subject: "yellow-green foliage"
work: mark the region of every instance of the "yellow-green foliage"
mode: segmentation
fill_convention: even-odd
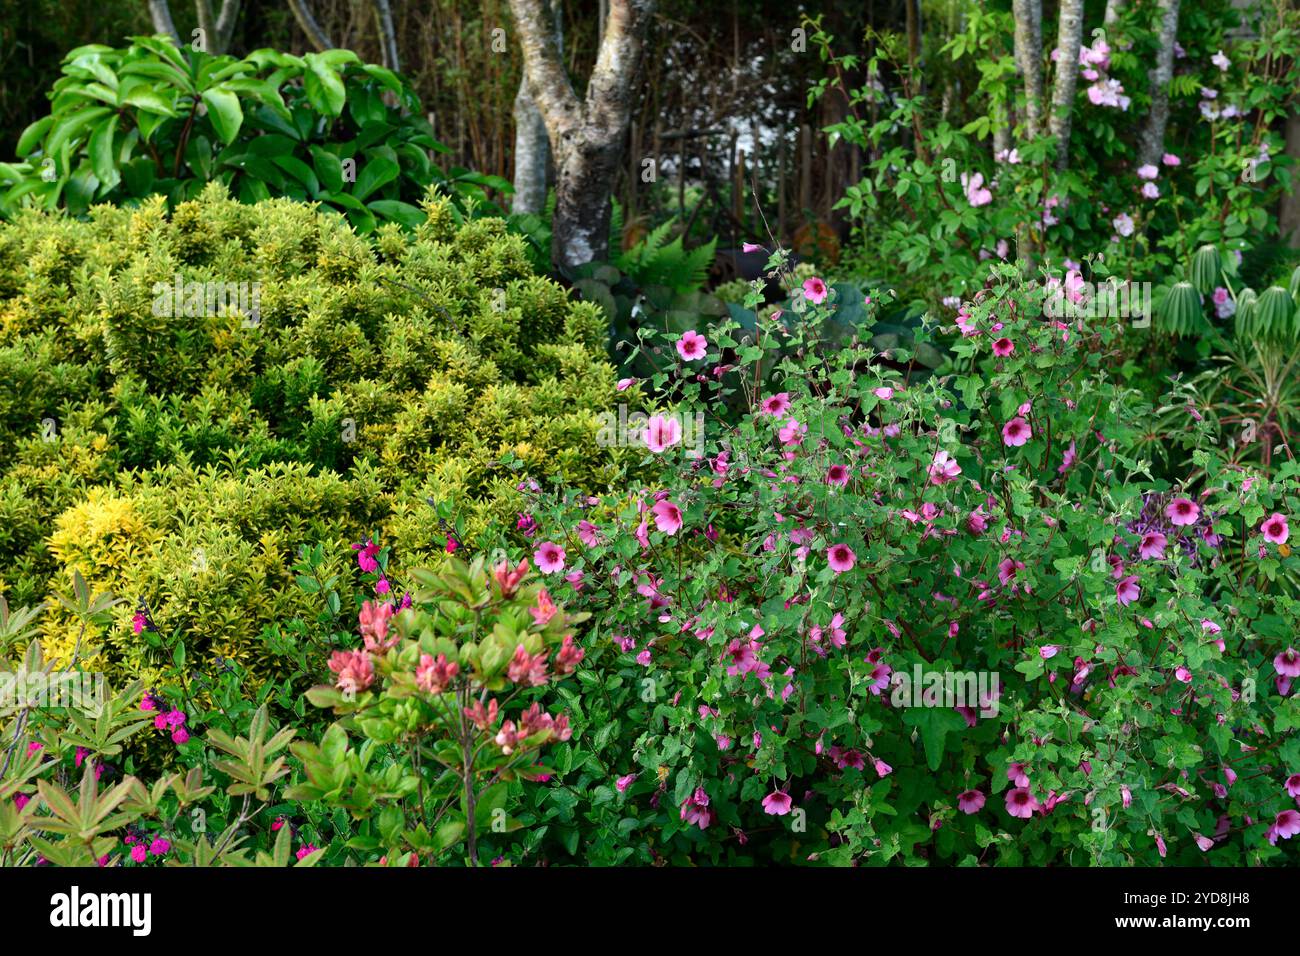
[[[388,226],[360,239],[338,218],[287,200],[240,205],[215,184],[168,216],[160,199],[135,208],[96,207],[87,222],[31,212],[0,228],[0,543],[0,591],[19,604],[39,600],[80,570],[94,588],[124,598],[104,633],[83,634],[81,654],[113,677],[157,677],[165,652],[133,633],[130,617],[143,599],[163,633],[181,635],[190,668],[233,656],[267,677],[276,673],[261,636],[267,624],[320,609],[294,586],[290,569],[299,546],[324,541],[347,574],[349,542],[378,533],[406,565],[442,548],[447,536],[429,502],[453,502],[468,536],[519,511],[518,474],[496,465],[509,452],[539,479],[555,474],[596,489],[616,473],[609,453],[597,446],[598,415],[620,401],[604,351],[605,321],[596,305],[573,302],[560,286],[531,272],[523,240],[490,218],[458,225],[444,201],[428,200],[429,220],[411,235]],[[184,282],[258,283],[258,321],[235,314],[155,314],[155,282],[173,286],[178,274]],[[44,618],[48,655],[66,662],[79,638],[70,616],[59,608]]]

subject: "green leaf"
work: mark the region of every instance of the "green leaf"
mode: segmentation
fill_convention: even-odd
[[[112,115],[107,121],[95,127],[90,136],[88,148],[92,166],[96,176],[100,181],[102,192],[107,192],[118,185],[122,177],[116,166],[113,148],[118,122],[118,115]]]
[[[343,83],[337,72],[318,54],[308,54],[303,58],[308,70],[304,76],[304,87],[308,100],[317,112],[330,117],[336,117],[340,115],[346,101],[346,91]]]
[[[223,88],[214,88],[203,91],[201,97],[208,110],[208,117],[215,131],[224,144],[228,145],[232,143],[238,134],[243,122],[244,114],[237,95]]]

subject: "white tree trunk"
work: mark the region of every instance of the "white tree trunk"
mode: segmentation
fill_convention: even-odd
[[[170,36],[179,46],[180,40],[170,10],[168,0],[148,0],[148,7],[153,27],[155,33]]]
[[[584,101],[578,99],[563,64],[557,32],[543,0],[509,0],[520,38],[530,94],[545,122],[556,169],[556,208],[552,226],[552,256],[558,266],[570,269],[607,255],[611,192],[620,164],[634,97],[633,82],[639,70],[645,39],[656,0],[610,0],[610,11]]]
[[[1163,151],[1169,108],[1169,86],[1173,71],[1174,49],[1179,11],[1179,0],[1157,0],[1161,16],[1159,32],[1159,44],[1154,68],[1149,71],[1151,108],[1139,137],[1138,166],[1158,163]]]
[[[305,0],[288,0],[288,4],[300,27],[306,35],[309,41],[318,52],[322,52],[333,47],[331,40],[317,21]]]
[[[374,0],[380,42],[387,67],[396,72],[401,70],[396,33],[389,0]]]
[[[1072,116],[1079,72],[1078,61],[1083,31],[1083,0],[1061,0],[1060,8],[1057,47],[1060,52],[1056,67],[1049,132],[1057,138],[1056,169],[1063,170],[1068,166]]]
[[[1015,27],[1015,57],[1023,78],[1026,98],[1025,123],[1028,138],[1033,139],[1042,133],[1042,107],[1044,96],[1042,58],[1041,0],[1013,0],[1013,12]]]
[[[528,80],[523,76],[515,101],[513,113],[515,124],[512,212],[519,214],[539,214],[544,210],[547,194],[547,168],[550,152],[547,130],[542,116],[528,91]]]
[[[1127,0],[1107,0],[1104,16],[1104,23],[1107,27],[1117,21],[1127,4]]]

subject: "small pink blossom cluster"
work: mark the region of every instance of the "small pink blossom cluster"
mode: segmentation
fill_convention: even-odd
[[[553,741],[568,741],[572,734],[567,715],[552,717],[549,713],[541,711],[539,703],[534,702],[529,708],[521,713],[517,724],[511,720],[504,721],[494,738],[494,742],[501,748],[503,754],[510,755],[519,749],[520,745],[539,735],[545,735],[532,742],[534,746]]]
[[[140,709],[146,711],[157,711],[154,720],[154,725],[156,729],[169,732],[174,744],[181,745],[188,742],[190,736],[186,725],[187,717],[185,713],[176,709],[164,712],[165,703],[160,697],[147,692],[141,700]]]

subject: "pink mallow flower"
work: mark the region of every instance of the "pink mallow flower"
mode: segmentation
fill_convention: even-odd
[[[958,808],[964,813],[968,814],[973,814],[979,811],[985,805],[986,799],[985,795],[980,791],[976,789],[969,789],[959,794],[957,798]]]
[[[1166,508],[1165,513],[1172,524],[1176,526],[1188,526],[1193,524],[1198,520],[1200,513],[1199,505],[1185,497],[1179,497],[1172,500]]]
[[[778,816],[788,814],[792,808],[792,799],[787,793],[777,790],[767,795],[762,801],[762,805],[766,814]]]

